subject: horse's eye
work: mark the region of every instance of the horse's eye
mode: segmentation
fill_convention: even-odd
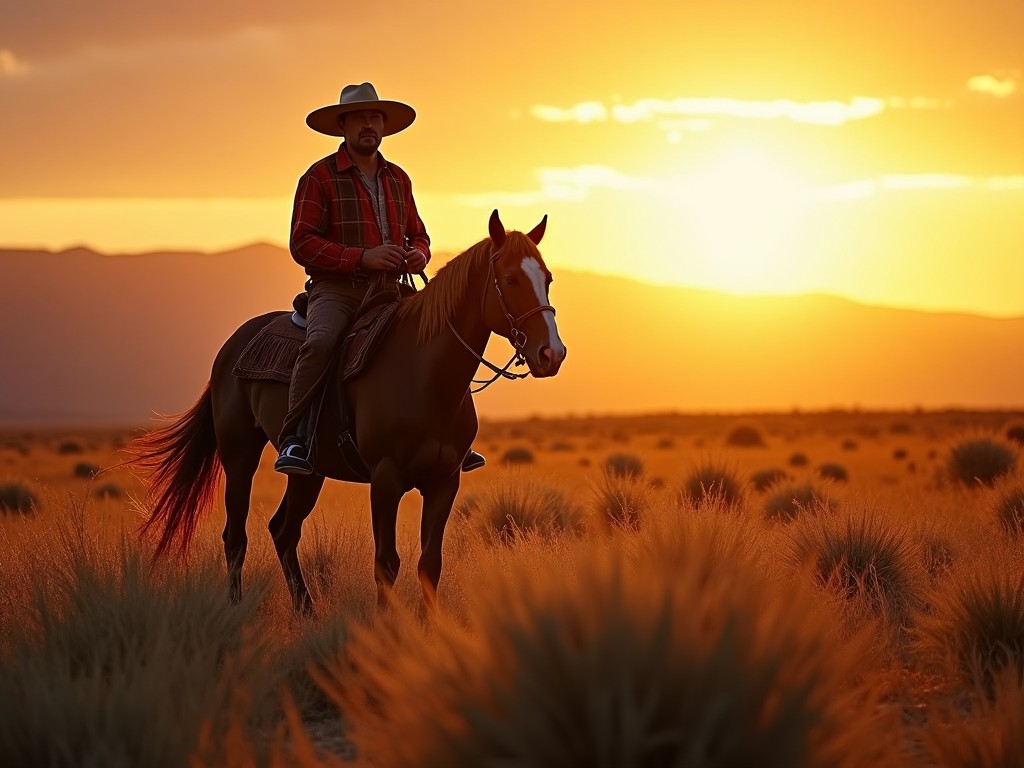
[[[516,280],[514,276],[510,274],[503,275],[503,281],[507,284],[515,284]]]

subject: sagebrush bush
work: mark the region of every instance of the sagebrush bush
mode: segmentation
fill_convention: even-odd
[[[968,487],[982,486],[991,486],[998,480],[1011,472],[1016,464],[1017,454],[1011,444],[999,438],[984,435],[964,438],[954,444],[950,450],[946,465],[950,478]]]
[[[847,601],[856,612],[862,608],[893,622],[895,626],[907,626],[911,612],[921,607],[926,580],[919,548],[907,529],[895,522],[888,516],[872,510],[864,509],[841,515],[803,516],[794,527],[790,560],[798,567],[808,568],[816,585],[842,601]]]
[[[625,551],[576,553],[564,578],[541,578],[527,565],[485,590],[471,633],[447,627],[438,632],[432,656],[425,660],[423,647],[382,649],[374,636],[357,637],[350,648],[365,681],[364,689],[343,694],[342,707],[354,725],[354,738],[367,764],[395,768],[456,768],[492,765],[551,767],[584,766],[843,766],[880,764],[889,738],[852,678],[860,658],[854,645],[841,646],[812,603],[798,588],[780,589],[738,554],[723,567],[707,561],[707,553],[718,549],[699,537],[672,571],[643,561],[624,566]]]
[[[738,447],[763,447],[765,442],[760,431],[757,427],[750,425],[740,425],[733,428],[728,434],[725,441],[727,445]]]
[[[751,474],[750,483],[756,491],[762,492],[788,478],[786,471],[780,468],[766,468],[768,469],[758,470]]]
[[[734,470],[724,464],[708,460],[692,467],[684,479],[679,492],[679,498],[682,503],[695,506],[705,502],[720,503],[726,507],[733,508],[741,506],[744,500],[743,487]]]
[[[486,491],[473,501],[474,507],[469,514],[487,535],[503,543],[510,543],[523,534],[533,533],[545,536],[558,533],[579,530],[581,523],[581,514],[577,507],[571,503],[561,489],[532,477],[513,472],[500,477]]]
[[[603,467],[604,471],[616,477],[635,479],[640,478],[644,473],[644,463],[642,459],[634,454],[621,452],[609,455],[603,462]]]
[[[930,611],[918,617],[918,648],[925,661],[944,668],[969,686],[991,691],[997,679],[1007,674],[1020,682],[1024,677],[1024,575],[1019,568],[1007,569],[1001,564],[980,564],[973,570],[957,574],[946,582],[932,597]]]
[[[532,464],[535,460],[533,452],[524,447],[511,447],[502,455],[501,462],[504,464],[514,465],[519,464]]]
[[[819,509],[831,509],[835,505],[829,498],[827,493],[810,482],[788,483],[772,487],[768,496],[765,501],[764,511],[767,519],[786,522],[794,519],[804,511],[815,511]]]
[[[31,490],[21,483],[12,482],[0,484],[0,513],[13,513],[27,515],[33,513],[38,507],[38,500]]]

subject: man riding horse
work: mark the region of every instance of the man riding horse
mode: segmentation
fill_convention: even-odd
[[[319,400],[328,370],[344,336],[375,277],[387,272],[389,279],[422,272],[430,258],[430,239],[415,205],[408,173],[379,154],[381,138],[403,131],[415,120],[415,111],[407,104],[379,99],[373,85],[367,83],[344,86],[338,103],[319,108],[307,116],[306,124],[315,131],[344,139],[337,152],[314,163],[299,180],[293,210],[290,240],[291,255],[309,274],[306,337],[295,364],[288,395],[288,411],[282,426],[275,469],[286,474],[311,475],[310,440],[315,431]],[[463,472],[478,468],[486,463],[482,455],[470,450],[463,464]]]

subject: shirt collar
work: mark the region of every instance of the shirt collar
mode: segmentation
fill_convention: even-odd
[[[336,157],[336,164],[338,172],[345,171],[356,168],[348,152],[345,142],[341,142]],[[382,154],[378,150],[379,163],[377,172],[388,167],[388,163]]]

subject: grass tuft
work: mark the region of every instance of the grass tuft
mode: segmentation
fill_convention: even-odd
[[[602,472],[600,478],[593,487],[592,509],[599,527],[632,530],[638,529],[651,506],[652,500],[652,490],[648,484],[641,479],[615,476],[608,472]]]
[[[764,511],[767,518],[774,521],[788,522],[799,516],[802,512],[809,511],[813,512],[822,509],[828,510],[834,508],[834,504],[829,498],[827,493],[810,482],[788,483],[778,486],[774,486],[765,501]]]
[[[1008,533],[1017,536],[1024,535],[1024,482],[1019,481],[1013,484],[1003,488],[994,501],[994,515],[1001,528]]]
[[[750,482],[753,488],[759,492],[763,492],[788,478],[786,471],[780,468],[769,468],[756,471],[750,475]]]
[[[946,466],[949,476],[967,487],[992,486],[998,480],[1011,472],[1016,464],[1017,455],[1011,443],[997,437],[981,435],[980,436],[963,438],[951,447]]]
[[[734,470],[725,465],[708,460],[694,466],[685,478],[679,492],[680,501],[695,507],[705,502],[717,502],[728,508],[736,508],[742,505],[744,498],[743,487]]]
[[[602,466],[605,472],[615,477],[633,479],[639,479],[644,473],[644,463],[642,459],[634,454],[621,452],[609,455],[604,461]]]
[[[530,464],[534,463],[535,459],[533,452],[527,448],[523,447],[513,447],[506,450],[501,459],[502,463],[508,465],[517,465]]]
[[[20,483],[11,482],[0,484],[0,513],[10,513],[26,515],[31,514],[38,509],[38,499],[27,487]]]
[[[509,544],[527,534],[536,534],[545,537],[561,533],[578,531],[581,526],[581,514],[577,507],[571,503],[560,488],[516,472],[509,472],[500,477],[478,498],[466,501],[466,515],[475,521],[485,534],[504,544]]]
[[[756,427],[751,425],[740,425],[733,428],[728,434],[725,441],[727,445],[735,447],[744,447],[748,448],[765,446],[765,442],[760,430]]]

